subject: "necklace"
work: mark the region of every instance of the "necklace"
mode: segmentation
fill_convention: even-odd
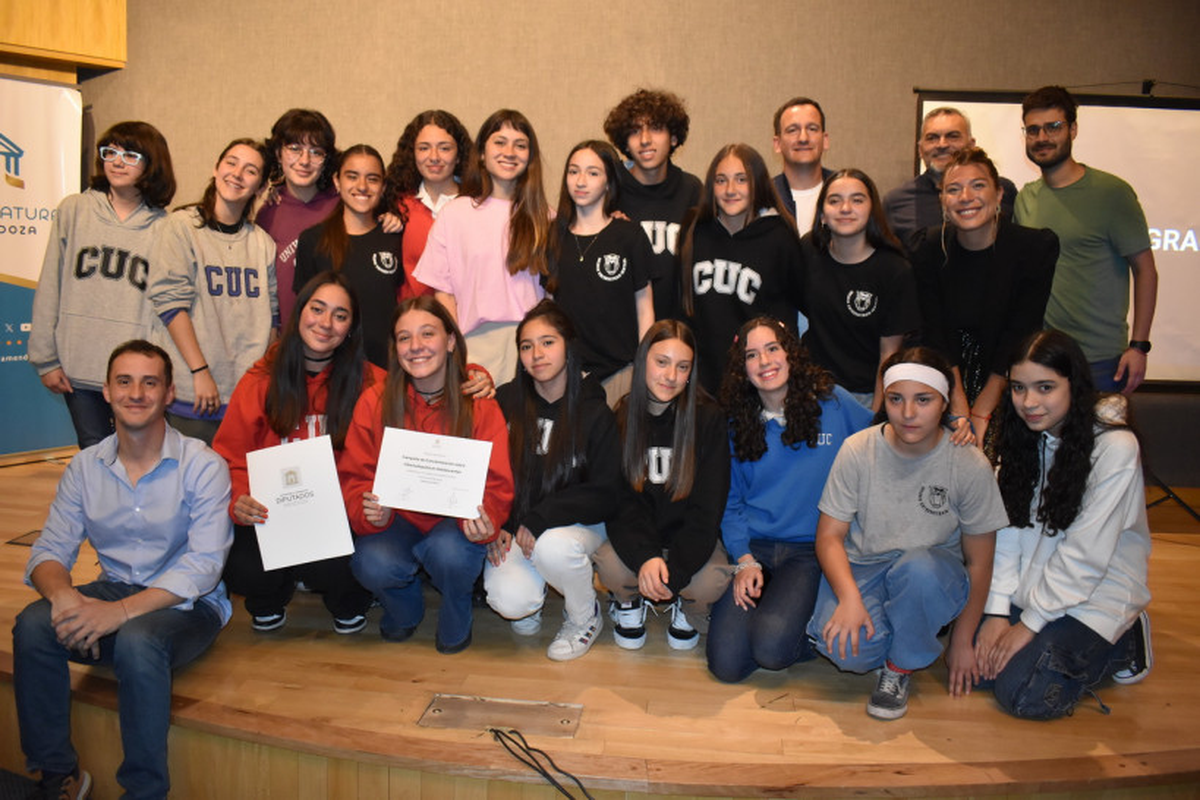
[[[579,257],[579,262],[583,263],[587,253],[598,238],[598,234],[593,234],[589,236],[590,240],[587,245],[587,246],[581,249],[579,242],[579,235],[572,232],[572,234]]]

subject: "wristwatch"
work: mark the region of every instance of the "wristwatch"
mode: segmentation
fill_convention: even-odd
[[[1131,340],[1129,343],[1129,348],[1138,350],[1144,354],[1148,354],[1151,350],[1152,346],[1150,341],[1146,340]]]

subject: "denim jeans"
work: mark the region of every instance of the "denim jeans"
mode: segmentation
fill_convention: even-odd
[[[255,529],[251,526],[234,525],[234,541],[222,575],[229,592],[245,595],[245,609],[254,616],[281,613],[292,597],[297,580],[303,580],[312,590],[321,593],[324,604],[334,618],[348,619],[367,612],[371,602],[371,594],[360,585],[351,572],[349,555],[270,570],[264,570]]]
[[[464,642],[471,634],[473,620],[472,597],[474,585],[482,570],[487,546],[469,541],[461,531],[456,519],[444,519],[424,534],[397,512],[391,525],[380,533],[355,537],[355,551],[351,558],[351,568],[358,581],[379,600],[385,612],[379,627],[384,638],[406,638],[424,617],[424,601],[418,571],[423,567],[429,575],[433,586],[443,595],[435,639],[441,648],[452,648]]]
[[[1113,644],[1073,617],[1063,616],[1045,625],[1030,643],[1015,654],[996,678],[993,687],[995,698],[1004,710],[1016,717],[1043,720],[1057,718],[1071,713],[1085,691],[1117,671],[1128,667],[1134,654],[1134,632],[1127,631]],[[1011,607],[1010,624],[1019,622],[1022,609]]]
[[[1127,376],[1119,381],[1113,379],[1121,358],[1117,357],[1089,363],[1096,389],[1101,392],[1119,392],[1123,389],[1127,380]]]
[[[80,449],[92,446],[108,436],[114,431],[111,408],[103,396],[102,391],[75,387],[72,392],[63,394],[76,434]]]
[[[222,625],[218,611],[206,603],[197,601],[191,610],[161,609],[132,619],[100,640],[100,657],[96,660],[67,649],[58,642],[51,620],[51,604],[43,598],[27,606],[18,616],[13,630],[14,652],[14,687],[22,746],[29,771],[70,773],[79,763],[70,739],[70,676],[67,659],[83,664],[111,664],[118,683],[118,712],[124,757],[116,778],[130,798],[164,798],[169,790],[167,747],[171,701],[172,670],[193,661],[213,643]],[[99,581],[77,587],[86,596],[109,601],[117,601],[141,591],[144,587]]]
[[[537,538],[531,559],[526,557],[515,542],[499,567],[486,562],[483,574],[488,605],[505,619],[518,619],[529,616],[543,607],[546,583],[563,595],[565,615],[578,625],[591,619],[596,603],[591,556],[607,539],[605,525],[601,523],[596,525],[570,525],[547,529]]]
[[[743,610],[735,604],[732,584],[713,608],[706,648],[709,671],[720,680],[733,683],[743,680],[760,667],[779,671],[799,661],[811,659],[816,655],[806,635],[806,627],[814,609],[822,572],[812,542],[802,543],[752,539],[749,544],[750,552],[763,568],[763,588],[754,608]]]
[[[874,635],[868,640],[860,630],[858,656],[853,655],[847,643],[845,659],[827,649],[821,632],[837,608],[838,600],[827,580],[822,578],[815,610],[808,628],[809,636],[815,640],[818,651],[842,670],[863,673],[883,665],[887,659],[900,669],[913,670],[925,668],[935,661],[943,649],[937,637],[939,630],[957,617],[965,605],[969,591],[969,578],[962,560],[952,552],[941,548],[908,550],[891,561],[868,564],[850,564],[853,575],[874,628]],[[840,641],[834,645],[840,652]]]

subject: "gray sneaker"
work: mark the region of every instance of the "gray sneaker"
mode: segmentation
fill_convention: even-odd
[[[886,662],[880,671],[877,686],[870,698],[866,707],[867,714],[881,720],[891,720],[898,719],[906,714],[911,673],[904,673],[894,670]]]

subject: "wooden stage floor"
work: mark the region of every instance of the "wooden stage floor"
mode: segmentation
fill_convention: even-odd
[[[435,728],[417,725],[435,693],[582,705],[574,736],[527,735],[600,799],[646,794],[699,796],[1004,795],[1040,793],[1196,797],[1200,780],[1200,696],[1193,671],[1200,662],[1200,618],[1196,576],[1200,574],[1200,526],[1171,503],[1151,510],[1154,539],[1151,572],[1155,665],[1151,676],[1138,686],[1103,685],[1098,695],[1112,710],[1106,716],[1095,701],[1082,702],[1073,717],[1049,723],[1016,721],[1000,712],[987,691],[957,701],[946,695],[941,662],[916,677],[907,717],[880,723],[863,712],[874,677],[842,674],[821,660],[776,673],[758,672],[742,685],[719,684],[705,669],[702,651],[673,652],[665,644],[666,618],[651,618],[648,643],[641,653],[616,648],[607,629],[593,651],[578,661],[559,665],[544,658],[562,602],[554,596],[548,603],[546,627],[539,636],[524,640],[487,609],[477,610],[473,646],[458,656],[441,656],[433,648],[431,618],[408,644],[387,644],[377,637],[377,609],[367,630],[357,636],[336,636],[317,597],[303,593],[293,601],[285,629],[256,635],[241,607],[208,655],[176,676],[171,758],[176,797],[410,797],[549,798],[557,795],[478,726]],[[7,631],[16,612],[35,595],[20,582],[28,547],[9,541],[40,526],[62,466],[46,462],[0,469],[0,625]],[[110,671],[78,668],[75,736],[84,764],[96,774],[98,799],[117,795],[111,774],[119,757]],[[11,685],[11,639],[0,637],[0,768],[21,772]],[[94,557],[84,557],[76,573],[78,580],[95,573]],[[519,712],[500,721],[519,729],[533,717]],[[1182,493],[1195,504],[1200,491]]]

